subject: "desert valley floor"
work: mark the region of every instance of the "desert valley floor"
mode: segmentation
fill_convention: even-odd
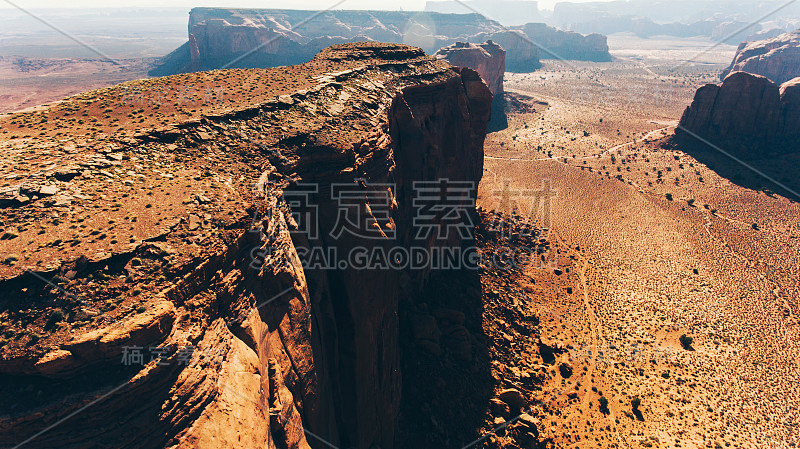
[[[569,268],[559,277],[535,268],[528,273],[535,282],[530,304],[540,319],[542,337],[559,341],[569,349],[554,363],[569,362],[574,373],[567,378],[556,374],[541,398],[559,410],[551,421],[554,437],[567,447],[793,447],[800,443],[796,432],[800,425],[800,353],[798,329],[798,270],[800,263],[800,210],[795,193],[752,190],[742,181],[760,177],[744,166],[729,180],[708,167],[726,158],[712,156],[704,163],[666,143],[698,85],[718,81],[719,67],[730,55],[702,53],[706,46],[681,46],[663,41],[645,49],[625,39],[609,42],[610,46],[629,44],[630,50],[611,51],[619,60],[605,64],[547,62],[542,70],[529,74],[506,74],[506,91],[525,97],[529,110],[510,114],[508,129],[490,134],[478,204],[487,209],[496,208],[506,192],[540,188],[543,179],[550,179],[558,197],[553,200],[552,230],[565,253],[558,262]],[[796,155],[771,162],[797,168]],[[694,337],[690,350],[685,350],[678,339],[684,334]],[[532,361],[519,357],[513,370],[530,368]],[[639,396],[641,415],[632,415],[631,399]],[[795,176],[789,171],[777,175],[784,185]],[[607,412],[600,412],[599,397],[608,399]],[[700,52],[699,63],[680,63]],[[523,215],[531,202],[518,204]],[[559,293],[541,295],[548,288]]]

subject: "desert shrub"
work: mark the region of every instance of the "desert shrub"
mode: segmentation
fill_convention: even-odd
[[[608,413],[608,404],[609,402],[607,398],[603,396],[601,396],[598,400],[600,408],[601,413]]]
[[[691,346],[693,342],[693,338],[684,334],[679,338],[679,340],[684,349],[689,349]]]
[[[61,321],[66,317],[61,309],[55,309],[50,315],[47,320],[44,327],[45,330],[48,330],[55,326],[59,322]]]

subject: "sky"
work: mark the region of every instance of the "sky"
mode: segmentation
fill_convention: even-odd
[[[225,0],[111,0],[9,0],[15,4],[26,9],[47,8],[89,8],[118,7],[185,7],[189,8],[197,6],[228,7],[267,8],[318,10],[330,8],[341,0],[294,0],[290,2],[283,0],[237,0],[233,1]],[[402,8],[406,10],[423,10],[425,5],[425,0],[346,0],[336,9],[379,9],[396,10]],[[539,0],[539,9],[551,9],[557,0]],[[7,0],[0,0],[0,8],[12,8]],[[596,0],[568,0],[574,2],[598,1]]]

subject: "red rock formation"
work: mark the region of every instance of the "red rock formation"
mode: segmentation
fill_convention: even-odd
[[[536,44],[521,31],[513,29],[514,30],[505,30],[492,33],[483,33],[475,36],[469,39],[470,42],[481,42],[489,40],[501,46],[506,52],[506,70],[511,72],[526,73],[531,72],[541,67],[540,58],[542,51]]]
[[[477,45],[463,42],[459,42],[439,50],[433,55],[438,59],[442,59],[455,66],[467,67],[477,71],[489,88],[494,96],[503,95],[503,80],[505,72],[505,50],[490,40],[485,43]]]
[[[765,77],[743,72],[734,72],[725,79],[721,86],[708,84],[698,89],[692,103],[685,111],[679,123],[678,133],[693,134],[715,141],[728,141],[737,140],[750,142],[756,145],[768,143],[778,139],[784,139],[795,136],[800,125],[800,114],[798,114],[798,78],[786,83],[780,87]]]
[[[771,39],[748,42],[742,42],[739,46],[731,64],[720,76],[723,80],[732,72],[741,71],[764,76],[776,83],[780,84],[800,76],[800,30],[779,35]]]
[[[782,107],[779,125],[779,134],[789,137],[800,137],[800,109],[800,77],[790,80],[780,86],[780,99]]]
[[[93,287],[92,295],[80,300],[81,308],[101,308],[93,320],[41,330],[39,340],[17,340],[0,348],[1,392],[18,403],[3,402],[0,412],[0,446],[25,443],[26,448],[67,447],[181,447],[220,448],[393,447],[400,396],[398,308],[421,289],[427,278],[426,270],[360,270],[352,266],[321,270],[303,264],[306,249],[338,249],[340,255],[358,246],[368,249],[418,246],[425,248],[460,245],[457,233],[444,240],[418,237],[414,224],[414,182],[443,179],[478,182],[482,174],[483,146],[492,95],[476,72],[427,57],[419,48],[386,44],[348,44],[327,49],[305,66],[289,68],[299,81],[314,80],[311,87],[258,104],[176,125],[168,134],[156,131],[114,143],[122,154],[144,154],[187,159],[187,166],[222,151],[230,173],[250,166],[255,186],[242,192],[227,180],[219,199],[200,197],[202,208],[219,216],[200,226],[191,218],[126,251],[87,262],[87,257],[61,261],[39,277],[72,279],[70,288]],[[351,205],[366,213],[377,238],[367,240],[347,233],[336,239],[329,234],[340,217],[341,206],[332,197],[333,184],[348,185],[364,193]],[[138,283],[109,292],[88,278],[102,279],[115,269],[128,282],[142,278],[141,267],[147,267],[150,288],[136,294],[141,308],[122,315],[93,299],[124,294]],[[3,267],[0,288],[11,293],[2,306],[35,302],[51,288],[21,267]],[[310,235],[297,206],[286,199],[305,182],[316,184],[320,235]],[[143,366],[122,366],[119,360],[125,346],[169,347],[163,358],[145,359]],[[177,89],[206,74],[143,81]],[[80,252],[97,258],[93,242],[83,239],[72,245]],[[88,195],[93,190],[91,176],[69,180]],[[134,208],[144,188],[114,208]],[[44,318],[35,310],[28,310],[25,322],[44,323]],[[48,391],[23,401],[18,391]],[[222,82],[244,74],[262,75],[264,71],[235,71]],[[38,208],[34,203],[16,205],[20,212]],[[176,348],[194,346],[189,358]],[[68,297],[63,309],[78,307]],[[163,250],[175,255],[166,264]],[[191,186],[203,177],[185,178]],[[165,215],[184,213],[163,209]]]

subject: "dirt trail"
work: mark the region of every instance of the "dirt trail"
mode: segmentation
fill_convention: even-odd
[[[602,332],[602,327],[590,302],[586,274],[590,264],[588,255],[583,261],[580,271],[579,277],[581,286],[584,309],[589,321],[589,335],[592,346],[598,351],[602,348],[608,348],[607,342]],[[628,446],[615,425],[615,418],[613,412],[609,410],[608,418],[609,424],[613,426],[614,432],[619,442],[620,447],[627,448]],[[589,384],[590,389],[593,383],[592,375],[597,365],[596,358],[592,357],[589,362],[585,377]],[[582,415],[590,415],[590,402],[591,395],[584,395],[580,408]],[[598,386],[599,390],[603,386]]]

